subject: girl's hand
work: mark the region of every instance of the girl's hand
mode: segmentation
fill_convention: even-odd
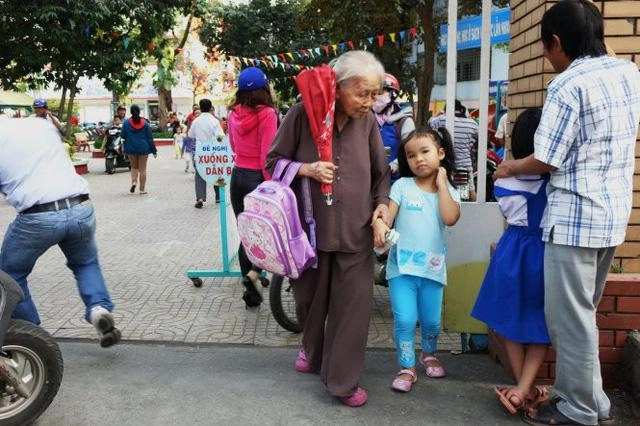
[[[376,219],[371,227],[373,227],[374,245],[376,247],[384,247],[386,240],[386,233],[389,229],[382,219]]]
[[[514,165],[514,160],[503,160],[498,166],[496,170],[493,174],[492,177],[495,182],[496,179],[509,177],[515,175],[512,169],[513,163]]]
[[[436,183],[438,189],[444,188],[447,189],[448,187],[448,177],[446,169],[443,167],[439,167]]]
[[[300,169],[299,174],[309,177],[321,183],[325,183],[329,184],[333,183],[334,173],[339,168],[330,162],[317,161],[313,163],[305,163]]]

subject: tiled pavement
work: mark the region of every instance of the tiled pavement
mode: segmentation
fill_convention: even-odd
[[[114,312],[124,339],[134,341],[155,341],[183,343],[224,343],[272,346],[298,346],[300,336],[282,329],[273,319],[268,303],[268,291],[264,291],[265,301],[259,309],[246,310],[241,299],[242,289],[238,278],[205,278],[202,288],[195,288],[186,276],[186,270],[221,269],[219,226],[219,206],[207,202],[202,210],[194,209],[193,174],[184,172],[184,161],[174,159],[172,147],[159,147],[158,159],[149,158],[147,195],[129,194],[130,179],[126,169],[119,169],[115,175],[105,175],[103,159],[89,159],[89,174],[84,175],[90,185],[97,216],[97,239],[102,269],[116,307]],[[94,339],[93,329],[83,319],[83,306],[76,290],[72,273],[66,268],[63,255],[58,248],[53,248],[40,258],[30,278],[30,288],[40,312],[43,326],[57,338]],[[374,285],[374,313],[371,320],[368,347],[393,348],[392,320],[387,289]],[[4,235],[7,227],[15,215],[13,208],[2,201],[0,205],[0,236]],[[442,333],[439,350],[459,349],[459,335]],[[81,157],[88,157],[89,153],[77,153]]]

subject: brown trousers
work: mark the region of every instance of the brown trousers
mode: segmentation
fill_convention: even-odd
[[[363,373],[369,324],[373,301],[373,253],[370,249],[359,253],[326,252],[318,251],[318,269],[309,268],[298,280],[291,280],[297,307],[297,317],[303,327],[303,348],[313,370],[320,371],[320,377],[329,393],[336,396],[349,396],[356,390]]]

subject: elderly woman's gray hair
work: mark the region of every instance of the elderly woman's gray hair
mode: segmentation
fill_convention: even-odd
[[[384,79],[384,68],[381,62],[370,52],[361,50],[355,51],[349,51],[332,60],[329,65],[331,66],[336,74],[336,83],[340,84],[352,79],[367,77],[378,74],[381,84]]]

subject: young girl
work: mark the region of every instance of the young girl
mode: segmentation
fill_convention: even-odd
[[[443,128],[434,131],[426,127],[421,127],[407,135],[398,152],[399,171],[401,178],[392,185],[390,211],[399,235],[398,243],[391,248],[387,264],[387,276],[394,319],[394,332],[396,341],[397,359],[401,369],[391,385],[392,389],[403,392],[408,392],[417,379],[415,353],[415,336],[416,320],[420,321],[422,351],[419,362],[425,367],[427,376],[434,378],[445,377],[445,370],[435,355],[440,328],[443,291],[446,280],[444,228],[455,224],[460,216],[459,195],[452,185],[452,176],[454,161],[453,147],[449,133]],[[388,228],[379,218],[374,224],[374,238],[376,247],[383,246]]]
[[[546,204],[546,187],[549,175],[517,176],[495,180],[494,192],[508,226],[497,245],[471,315],[486,324],[505,338],[506,350],[518,385],[512,388],[496,387],[495,391],[504,407],[511,413],[537,405],[548,397],[545,387],[531,387],[546,354],[550,340],[547,330],[544,315],[543,246],[540,223]],[[541,110],[533,108],[523,112],[515,122],[512,134],[512,155],[517,159],[526,157],[533,153],[534,135],[540,119]]]
[[[183,129],[182,126],[178,126],[177,128],[176,126],[176,132],[174,135],[174,146],[176,154],[175,153],[175,158],[177,159],[182,158],[182,149],[184,137]]]

